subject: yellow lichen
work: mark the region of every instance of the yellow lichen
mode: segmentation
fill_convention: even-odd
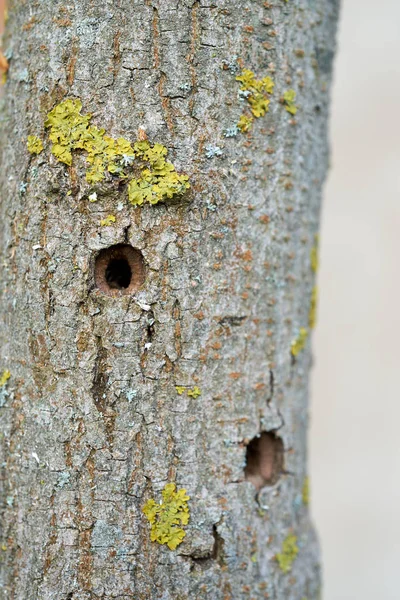
[[[49,137],[52,143],[52,152],[58,161],[68,165],[72,165],[72,152],[77,151],[83,151],[87,154],[86,159],[89,165],[86,172],[86,180],[92,184],[102,181],[108,173],[117,175],[121,178],[127,178],[126,168],[139,161],[140,177],[131,180],[128,185],[128,193],[130,202],[134,205],[140,205],[146,202],[154,204],[182,193],[190,187],[188,176],[178,174],[172,164],[164,159],[169,150],[160,144],[151,145],[147,140],[138,141],[132,145],[129,141],[123,138],[114,139],[106,134],[104,129],[100,129],[90,124],[92,117],[91,113],[86,115],[81,114],[82,104],[79,99],[69,99],[62,102],[48,113],[45,125],[50,130]]]
[[[108,216],[100,221],[100,225],[103,226],[110,226],[114,223],[116,222],[116,217],[113,215],[108,215]]]
[[[253,117],[258,118],[264,116],[269,109],[269,105],[270,101],[269,96],[273,93],[274,83],[272,79],[268,76],[261,79],[257,79],[252,71],[248,69],[243,69],[241,74],[236,77],[236,80],[241,83],[240,91],[250,105],[250,109]],[[253,118],[245,114],[240,117],[240,119],[237,126],[243,133],[249,130],[253,122]]]
[[[0,378],[0,387],[4,387],[11,376],[11,374],[9,370],[4,370]]]
[[[304,505],[308,505],[309,503],[310,489],[309,482],[309,478],[307,475],[304,479],[303,483],[302,492],[302,498]]]
[[[189,397],[191,397],[195,398],[195,399],[201,395],[201,391],[199,387],[195,385],[191,390],[190,388],[186,388],[183,386],[175,386],[178,394],[182,395],[185,391]]]
[[[297,112],[298,108],[295,104],[295,102],[296,92],[292,89],[286,91],[283,95],[283,101],[285,108],[290,114],[295,115]]]
[[[308,335],[308,330],[305,328],[300,328],[298,336],[292,341],[291,346],[291,352],[293,356],[297,356],[299,353],[305,346]]]
[[[197,397],[201,395],[201,389],[196,386],[195,385],[193,389],[189,389],[187,393],[188,395],[188,396],[192,397],[196,399]]]
[[[186,495],[186,489],[176,490],[176,486],[173,482],[165,485],[162,494],[163,501],[158,504],[152,499],[148,500],[142,510],[151,525],[150,537],[151,541],[156,541],[160,544],[166,544],[171,550],[175,550],[178,545],[182,542],[186,534],[182,527],[188,524],[190,515],[187,501],[191,498]]]
[[[318,269],[318,254],[319,238],[318,234],[315,234],[314,239],[314,244],[312,247],[310,251],[310,256],[311,268],[314,273],[316,273]]]
[[[40,154],[43,150],[43,144],[41,140],[41,139],[36,136],[28,136],[27,141],[27,148],[30,153],[35,154]]]
[[[318,296],[318,289],[316,285],[312,288],[310,305],[309,312],[309,326],[311,330],[315,327],[316,321],[317,304]]]
[[[243,115],[242,115],[239,120],[237,124],[237,127],[243,132],[248,132],[251,127],[254,120],[251,116]]]
[[[155,143],[152,148],[147,140],[135,142],[134,147],[136,155],[143,162],[149,165],[142,167],[140,179],[131,179],[128,185],[128,194],[130,202],[134,205],[140,205],[147,201],[151,204],[155,204],[164,199],[171,198],[176,194],[180,194],[190,187],[187,175],[179,175],[172,164],[164,159],[167,154],[167,149],[160,144]]]
[[[284,573],[288,573],[291,569],[293,563],[296,558],[299,551],[297,544],[297,537],[294,535],[288,535],[285,539],[282,544],[282,548],[281,553],[276,554],[276,559],[281,569]]]

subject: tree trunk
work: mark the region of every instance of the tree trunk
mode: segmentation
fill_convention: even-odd
[[[319,552],[307,505],[306,447],[310,337],[315,308],[316,239],[322,186],[327,168],[327,116],[337,10],[336,0],[195,0],[100,0],[20,2],[11,0],[4,50],[10,64],[1,110],[1,444],[1,598],[22,600],[157,599],[259,599],[316,600],[320,595]],[[93,114],[84,131],[128,140],[132,144],[147,141],[152,152],[164,152],[155,143],[164,145],[180,181],[172,185],[169,172],[158,180],[173,187],[169,195],[151,182],[152,205],[145,197],[144,153],[135,145],[136,159],[121,153],[115,161],[73,146],[71,166],[52,143],[48,112],[78,98],[82,104],[81,115]],[[181,502],[177,520],[190,512],[190,521],[170,522],[160,535],[163,509],[174,508],[181,489],[191,498]],[[89,176],[90,157],[107,172]],[[176,485],[159,505],[168,482]],[[151,505],[159,512],[148,518]]]

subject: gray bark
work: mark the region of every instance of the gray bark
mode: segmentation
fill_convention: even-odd
[[[316,600],[320,595],[319,548],[302,491],[307,474],[306,445],[310,340],[294,358],[290,346],[307,324],[315,276],[309,258],[318,228],[321,191],[327,168],[327,118],[337,10],[336,0],[113,0],[17,2],[10,3],[5,47],[11,62],[1,110],[1,285],[0,374],[7,368],[12,375],[1,391],[1,598],[6,600],[173,599],[245,599]],[[79,98],[94,124],[134,142],[144,129],[150,141],[164,144],[178,172],[189,174],[191,190],[155,206],[132,207],[114,178],[92,187],[84,179],[84,157],[75,157],[71,169],[52,158],[44,123],[47,113],[64,98]],[[174,550],[150,540],[150,528],[142,509],[149,497],[158,501],[167,481],[189,492],[190,519],[183,542]],[[131,293],[108,295],[95,283],[94,262],[99,251],[122,242],[141,251],[145,266],[145,282]],[[247,101],[238,97],[238,64],[261,78],[269,74],[275,83],[268,114],[255,120],[251,132],[230,138],[223,134],[239,120]],[[295,536],[298,553],[285,572],[279,559],[287,536]],[[46,150],[37,157],[26,152],[27,135],[41,136]],[[295,89],[298,113],[293,117],[279,100],[288,89]],[[259,462],[249,455],[249,443],[257,439],[267,440]],[[200,387],[201,397],[178,394],[175,386]],[[117,222],[102,228],[99,221],[113,213]],[[216,146],[223,152],[207,159]],[[96,189],[98,202],[87,201]]]

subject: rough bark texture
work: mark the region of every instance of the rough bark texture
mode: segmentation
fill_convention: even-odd
[[[170,599],[318,599],[320,591],[318,546],[302,494],[306,471],[308,375],[311,360],[310,339],[295,359],[290,345],[307,323],[314,277],[309,258],[318,227],[321,190],[327,167],[326,127],[337,7],[335,0],[86,0],[25,2],[10,1],[5,49],[12,55],[1,115],[1,369],[12,373],[1,394],[1,598],[9,600]],[[84,182],[84,157],[75,157],[71,169],[55,161],[48,149],[37,157],[26,152],[26,136],[34,134],[45,140],[44,115],[64,98],[81,98],[85,111],[111,134],[135,141],[142,127],[151,141],[164,143],[177,170],[190,176],[191,190],[165,203],[134,208],[127,203],[126,190],[110,179],[94,187]],[[157,499],[168,480],[189,491],[191,516],[183,543],[175,550],[150,541],[148,523],[141,510],[148,498]],[[94,285],[94,260],[100,249],[126,242],[142,252],[146,266],[145,283],[134,295],[106,295]],[[237,123],[246,101],[238,97],[237,64],[276,81],[268,113],[255,121],[250,133],[225,138],[224,131]],[[269,480],[268,465],[258,474],[260,491],[245,476],[246,446],[263,431],[283,440],[284,467]],[[287,573],[277,560],[287,536],[296,536],[299,552]],[[290,87],[296,90],[298,113],[292,117],[279,100]],[[175,386],[200,387],[202,396],[178,395]],[[100,219],[115,213],[116,224],[101,228]],[[222,156],[206,157],[207,146],[222,148]],[[87,201],[94,189],[99,202]]]

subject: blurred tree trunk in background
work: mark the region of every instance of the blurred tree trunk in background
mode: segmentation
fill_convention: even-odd
[[[80,2],[41,0],[39,3],[11,1],[3,50],[11,64],[1,103],[1,599],[316,599],[320,596],[319,551],[308,510],[306,453],[310,327],[314,320],[317,229],[321,195],[328,159],[326,128],[337,10],[335,0],[80,0]],[[134,162],[128,151],[117,157],[105,179],[87,182],[87,152],[73,152],[72,166],[58,162],[52,154],[46,115],[66,99],[81,99],[83,114],[92,114],[90,126],[103,127],[113,138],[150,142],[149,152],[167,154],[179,175],[187,174],[191,188],[153,205],[131,206],[123,170],[140,180],[134,202],[145,193],[145,177],[153,177],[150,194],[161,194],[160,185],[171,180],[171,166],[150,165],[163,171],[157,185],[154,176],[139,170],[139,149]],[[189,524],[168,525],[159,539],[173,546],[150,541],[150,525],[142,509],[154,498],[157,506],[168,481],[188,494]],[[114,143],[96,130],[109,153]],[[105,161],[104,148],[91,158]],[[116,254],[106,249],[125,244]],[[159,514],[153,517],[159,533]]]

